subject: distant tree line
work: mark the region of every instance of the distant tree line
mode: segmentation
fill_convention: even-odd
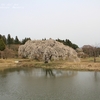
[[[62,43],[65,45],[72,47],[73,49],[77,49],[78,47],[78,45],[74,44],[68,39],[64,40],[58,39],[55,40]]]
[[[5,35],[1,35],[0,33],[0,45],[1,49],[0,50],[2,49],[2,51],[4,47],[2,47],[1,44],[4,46],[4,44],[7,45],[11,46],[9,45],[14,44],[25,44],[26,41],[31,40],[30,38],[26,38],[22,39],[22,41],[19,40],[18,36],[17,36],[14,38],[10,36],[12,35],[8,34],[7,38]]]
[[[1,49],[0,50],[2,49],[2,50],[6,47],[2,47],[1,44],[4,46],[4,44],[9,46],[9,48],[11,44],[25,44],[26,41],[27,43],[27,41],[32,39],[28,38],[25,38],[21,40],[19,40],[18,36],[14,36],[16,37],[14,38],[9,34],[8,33],[7,38],[5,35],[1,35],[0,33],[0,45]],[[78,45],[74,44],[68,39],[64,40],[58,39],[55,40],[62,43],[65,45],[72,47],[74,49],[78,48]],[[46,41],[46,38],[45,39]]]
[[[21,40],[23,41],[20,41],[17,35],[14,39],[9,33],[7,36],[7,38],[5,35],[1,35],[0,33],[0,58],[6,59],[9,58],[13,58],[18,57],[18,51],[19,45],[24,44],[25,44],[26,41],[31,40],[30,38],[25,38]]]
[[[10,48],[11,45],[16,44],[14,45],[19,44],[25,44],[26,41],[31,40],[30,38],[26,38],[22,39],[22,41],[19,40],[17,35],[14,40],[13,36],[12,38],[10,34],[7,35],[7,38],[5,35],[1,35],[0,33],[0,51],[3,51],[6,47],[7,46]]]
[[[7,38],[5,35],[1,35],[0,33],[0,51],[3,51],[7,45],[10,49],[11,44],[12,45],[18,45],[25,44],[25,42],[29,41],[27,40],[32,40],[29,38],[25,38],[21,40],[19,40],[18,36],[14,36],[16,37],[14,38],[9,34],[8,33]],[[62,43],[65,45],[72,47],[74,49],[78,48],[78,45],[74,44],[68,39],[64,40],[58,39],[55,40]],[[44,40],[43,38],[42,40]],[[46,41],[46,38],[45,39]]]

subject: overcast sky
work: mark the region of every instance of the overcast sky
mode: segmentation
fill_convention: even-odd
[[[11,35],[14,39],[16,35],[20,39],[22,39],[26,37],[30,37],[32,39],[39,39],[47,38],[59,39],[57,38],[64,39],[68,39],[72,41],[74,43],[81,47],[82,46],[85,44],[95,45],[100,44],[100,0],[0,0],[0,34],[7,36],[7,34],[11,34]]]

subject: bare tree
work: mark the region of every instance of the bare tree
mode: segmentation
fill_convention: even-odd
[[[98,57],[100,52],[100,47],[98,43],[97,45],[93,46],[93,52],[94,62],[96,62],[96,57]]]
[[[94,46],[88,45],[84,45],[82,48],[84,53],[86,53],[89,57],[93,57],[93,61],[96,62],[96,56],[97,58],[100,54],[100,48],[99,44]]]

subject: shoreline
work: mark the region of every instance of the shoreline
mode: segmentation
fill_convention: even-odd
[[[62,61],[53,61],[49,63],[46,63],[33,60],[27,59],[9,59],[3,60],[5,59],[0,59],[0,71],[7,70],[5,69],[18,68],[42,68],[57,69],[67,70],[82,71],[100,71],[100,62],[94,62],[96,63],[92,62],[87,62],[89,61],[85,62],[87,61],[75,62],[69,62],[61,60]]]

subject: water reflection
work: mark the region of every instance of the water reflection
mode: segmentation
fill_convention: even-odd
[[[23,70],[23,68],[8,68],[10,69],[0,70],[0,74],[2,77],[6,77],[8,74],[16,71],[17,72],[21,72],[19,71]]]
[[[16,69],[12,69],[1,71],[0,72],[0,100],[99,100],[100,98],[100,72],[89,72],[71,71],[56,69],[45,69],[37,68],[39,69],[33,68],[18,68]]]
[[[46,71],[46,76],[49,76],[47,75],[51,76],[55,76],[52,70],[53,69],[44,69],[45,73]]]
[[[3,77],[8,77],[6,76],[10,73],[17,72],[17,74],[19,74],[23,76],[27,76],[38,77],[45,77],[43,76],[50,77],[62,77],[63,76],[68,77],[72,77],[78,74],[78,71],[63,70],[57,69],[52,69],[48,68],[44,69],[40,68],[12,68],[8,69],[5,70],[1,71],[0,72],[0,76]],[[95,81],[99,81],[100,79],[100,72],[94,71],[94,77]]]
[[[47,69],[37,68],[38,69],[34,68],[10,68],[12,69],[8,69],[1,71],[0,72],[0,76],[5,77],[10,73],[17,72],[17,74],[19,74],[23,76],[27,76],[38,77],[44,77],[42,76],[51,77],[59,77],[63,76],[70,77],[77,75],[78,72],[76,71],[69,71],[57,69],[52,69],[48,68],[50,69],[45,68]]]
[[[94,75],[96,82],[97,80],[97,72],[95,70]]]
[[[95,71],[94,74],[95,81],[100,81],[100,72]]]
[[[70,71],[57,69],[52,69],[48,68],[44,69],[38,68],[40,69],[33,69],[32,72],[32,76],[36,76],[41,77],[45,76],[48,77],[62,77],[63,76],[68,77],[72,77],[76,75],[77,75],[78,72],[76,71]]]

